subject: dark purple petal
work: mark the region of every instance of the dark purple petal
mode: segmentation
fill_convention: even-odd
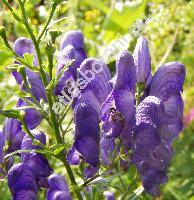
[[[76,106],[75,111],[75,125],[76,123],[75,132],[75,136],[74,148],[83,156],[87,163],[88,163],[94,167],[96,167],[99,163],[99,142],[100,138],[99,131],[99,123],[98,114],[96,110],[92,107],[88,105],[84,104],[80,104]]]
[[[67,160],[70,165],[78,165],[80,161],[81,157],[81,155],[73,146],[69,151],[67,155]]]
[[[10,141],[9,142],[9,147],[8,151],[9,153],[20,149],[22,141],[25,135],[25,134],[22,130],[21,126],[21,122],[18,121],[18,120],[10,118],[7,118],[5,122],[4,131],[6,140]]]
[[[168,178],[165,171],[157,171],[153,170],[149,170],[143,175],[142,176],[142,184],[145,190],[151,194],[151,195],[155,196],[159,196],[160,194],[159,189],[159,185],[167,182],[168,180]]]
[[[27,165],[23,163],[21,163],[14,165],[8,172],[8,185],[10,190],[13,195],[22,190],[30,190],[34,192],[36,195],[37,191],[37,185],[34,174],[33,173]]]
[[[39,102],[41,98],[47,101],[46,96],[46,92],[39,74],[34,72],[28,68],[26,67],[25,69],[27,80],[31,89],[32,96],[33,94]],[[23,57],[25,53],[29,53],[34,55],[34,65],[36,66],[38,65],[37,58],[34,47],[33,43],[30,39],[24,38],[20,38],[16,40],[14,44],[14,50],[17,55],[21,57]],[[26,89],[22,84],[22,79],[23,81],[22,75],[15,71],[14,70],[13,74],[18,84],[20,84],[22,90],[26,91]]]
[[[27,164],[28,166],[33,172],[37,180],[41,178],[48,177],[53,171],[50,166],[45,156],[41,154],[34,152],[32,153],[21,153],[21,156],[22,162]],[[22,150],[36,149],[42,149],[38,146],[34,146],[32,143],[32,140],[27,134],[23,139],[21,147]],[[36,130],[33,130],[31,131],[37,141],[38,139],[42,144],[46,144],[46,138],[45,134]]]
[[[47,192],[47,200],[70,200],[72,199],[69,193],[68,187],[64,177],[60,175],[54,174],[50,176],[48,180],[49,182],[49,190]]]
[[[102,162],[106,165],[110,165],[112,162],[115,151],[115,139],[112,138],[108,139],[107,138],[103,136],[100,143],[101,154]],[[117,153],[116,154],[117,156]]]
[[[0,164],[3,163],[4,157],[4,152],[3,148],[5,145],[5,136],[3,131],[0,131]]]
[[[163,140],[162,129],[166,121],[165,116],[165,112],[163,102],[156,97],[152,96],[149,96],[143,100],[139,105],[137,109],[136,120],[136,128],[134,132],[133,149],[133,159],[132,157],[133,162],[136,166],[141,176],[143,188],[149,193],[154,196],[159,196],[159,188],[160,184],[162,184],[167,181],[166,171],[173,154],[172,148],[170,144]]]
[[[34,56],[34,64],[35,66],[39,65],[37,63],[37,57],[35,53],[35,50],[32,40],[22,37],[18,39],[17,39],[14,44],[14,48],[13,48],[15,52],[18,56],[23,57],[25,53],[33,54]]]
[[[29,129],[33,129],[39,125],[43,118],[43,117],[40,112],[39,112],[35,109],[28,108],[26,109],[25,110],[25,115],[24,117],[28,126]],[[17,105],[17,107],[27,106],[27,102],[26,104],[23,100],[19,99]]]
[[[49,184],[49,189],[51,190],[55,190],[64,191],[68,192],[69,188],[68,190],[68,186],[64,177],[60,175],[56,174],[51,174],[53,175],[50,175],[48,180]]]
[[[84,47],[84,37],[81,31],[77,30],[74,30],[66,32],[66,34],[64,35],[62,43],[61,42],[60,50],[62,50],[68,45],[72,45],[75,49],[79,49]]]
[[[181,97],[181,93],[183,89],[183,85],[185,78],[185,66],[180,63],[176,62],[172,62],[164,65],[158,69],[153,78],[150,86],[149,93],[151,95],[157,96],[158,97],[163,101],[165,109],[166,118],[166,122],[162,128],[161,134],[162,134],[164,139],[170,142],[175,138],[176,138],[182,129],[183,128],[183,124],[182,120],[183,116],[183,102]]]
[[[95,167],[89,166],[88,167],[84,169],[84,177],[87,179],[92,177],[98,172],[99,168],[99,166]]]
[[[87,56],[84,49],[84,39],[83,34],[79,31],[70,31],[66,33],[63,40],[58,58],[57,74],[61,71],[68,62],[74,59],[74,63],[73,63],[65,70],[56,87],[54,93],[56,95],[60,95],[62,90],[67,90],[65,89],[69,87],[68,85],[68,81],[71,77],[73,81],[76,81],[77,77],[77,70],[80,66],[82,62],[86,59]]]
[[[31,190],[21,190],[17,192],[13,195],[13,200],[37,200],[37,196],[36,193],[35,193]]]
[[[134,53],[133,55],[136,68],[137,83],[143,83],[147,84],[148,78],[150,77],[151,73],[151,62],[149,50],[147,39],[142,36],[139,39],[138,37],[137,43],[135,48]]]
[[[133,58],[128,51],[123,51],[118,57],[116,63],[116,74],[114,78],[113,85],[113,89],[103,104],[101,108],[101,118],[103,122],[103,130],[106,136],[111,137],[117,137],[122,136],[123,141],[131,137],[129,136],[133,133],[126,130],[132,131],[134,127],[135,123],[135,94],[136,76],[135,67],[134,63]],[[127,141],[126,145],[129,147],[130,141]]]
[[[183,64],[176,62],[171,62],[166,64],[161,67],[159,67],[153,78],[150,86],[149,95],[152,95],[157,97],[164,101],[176,94],[179,94],[183,89],[183,85],[185,78],[185,68]]]
[[[100,103],[101,104],[104,102],[111,90],[111,85],[108,83],[111,78],[111,75],[109,70],[106,64],[101,61],[101,60],[93,58],[89,58],[85,60],[84,60],[81,65],[79,70],[78,79],[79,80],[84,80],[88,82],[84,88],[81,86],[78,88],[80,89],[82,93],[86,91],[91,90]]]
[[[43,99],[46,103],[47,101],[46,95],[46,91],[45,89],[42,81],[39,74],[36,73],[27,68],[26,69],[26,75],[29,85],[30,86],[32,95],[34,95],[38,102],[39,101],[41,100],[39,99]],[[22,85],[22,89],[26,91],[25,87],[23,86]]]
[[[116,61],[116,78],[114,86],[115,89],[121,89],[121,88],[125,89],[125,88],[130,90],[133,94],[135,92],[136,82],[136,73],[134,61],[132,56],[129,52],[125,50],[126,51],[122,51],[118,56],[118,57]]]

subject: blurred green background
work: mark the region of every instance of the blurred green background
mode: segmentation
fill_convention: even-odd
[[[85,42],[87,51],[90,56],[103,57],[109,64],[112,70],[112,58],[122,49],[128,47],[132,53],[138,36],[144,35],[148,38],[151,56],[153,73],[163,62],[175,61],[179,61],[186,65],[187,73],[183,96],[185,104],[184,119],[185,127],[179,137],[174,143],[175,155],[169,168],[169,182],[161,187],[161,197],[156,198],[162,200],[194,200],[194,124],[192,121],[192,108],[194,108],[194,9],[194,0],[158,0],[146,1],[136,0],[132,1],[122,0],[71,0],[67,1],[62,1],[56,12],[47,32],[46,40],[57,33],[59,36],[56,41],[56,46],[57,50],[61,38],[60,34],[72,29],[81,29],[85,36]],[[12,56],[9,52],[4,50],[4,45],[0,39],[0,109],[5,108],[11,108],[15,104],[17,97],[11,91],[16,91],[18,87],[9,72],[5,70],[5,66],[13,62]],[[27,4],[26,9],[35,33],[41,30],[49,14],[49,8],[52,1],[36,0],[29,0]],[[23,36],[28,37],[24,27],[17,23],[11,16],[8,10],[0,3],[0,24],[6,27],[8,38],[11,44],[19,37]],[[9,199],[9,193],[5,181],[0,181],[0,199]],[[20,14],[16,0],[9,0],[16,13]],[[153,199],[148,195],[143,195],[135,199]],[[51,135],[50,131],[42,122],[41,128]],[[42,42],[41,49],[44,55],[45,42]],[[0,117],[0,126],[3,127],[3,122],[4,118]],[[95,199],[103,199],[100,196]],[[127,184],[127,174],[125,178]]]

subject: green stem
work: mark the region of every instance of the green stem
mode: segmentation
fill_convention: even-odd
[[[9,9],[13,16],[15,20],[18,20],[16,21],[21,22],[21,20],[19,16],[15,13],[10,5],[6,0],[2,0],[2,1],[7,8]]]
[[[70,166],[67,162],[63,154],[64,153],[61,153],[58,158],[62,161],[67,171],[67,173],[71,182],[72,185],[75,193],[76,195],[78,200],[83,200],[83,199],[80,192],[77,184],[75,180],[75,178]]]
[[[40,41],[48,26],[49,25],[52,18],[54,14],[56,9],[59,2],[60,1],[56,0],[55,1],[52,6],[49,16],[49,17],[44,27],[37,40],[39,42]]]
[[[23,2],[20,0],[18,0],[21,8],[24,24],[34,44],[38,59],[39,63],[39,69],[42,80],[45,87],[45,89],[47,85],[47,81],[45,72],[42,66],[42,60],[40,51],[39,44],[35,37],[35,36],[32,31],[28,22]],[[53,102],[50,90],[47,90],[46,92],[50,110],[51,118],[52,125],[54,130],[57,143],[62,144],[62,139],[60,135],[60,131],[59,128],[55,114],[52,109]],[[78,189],[77,182],[76,184],[75,178],[72,171],[65,158],[65,155],[62,153],[60,153],[60,160],[63,162],[66,169],[72,185],[76,188],[74,190],[78,200],[82,200],[82,197]]]
[[[47,86],[47,82],[46,75],[42,66],[42,60],[39,46],[38,42],[37,42],[34,34],[28,22],[28,18],[27,18],[24,6],[24,4],[21,0],[17,0],[19,1],[19,3],[21,10],[23,18],[23,21],[26,28],[34,44],[38,59],[39,65],[40,74],[43,81],[43,83],[45,87]]]

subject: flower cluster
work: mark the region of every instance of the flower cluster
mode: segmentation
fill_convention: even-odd
[[[140,175],[143,187],[149,193],[154,196],[159,195],[159,186],[167,181],[167,177],[166,170],[173,155],[172,144],[173,140],[178,136],[183,127],[182,119],[183,113],[183,101],[181,96],[185,77],[185,67],[181,63],[173,62],[165,64],[157,69],[156,73],[152,76],[151,69],[151,62],[147,40],[143,36],[138,39],[133,56],[126,50],[122,51],[118,56],[116,60],[116,73],[112,79],[108,66],[102,60],[95,58],[88,58],[84,49],[84,39],[83,34],[79,31],[69,31],[65,35],[61,44],[57,62],[56,77],[62,73],[52,93],[57,97],[65,92],[69,96],[73,89],[69,82],[78,82],[80,92],[74,97],[72,106],[75,126],[73,143],[67,154],[67,162],[71,165],[77,165],[81,163],[85,163],[83,172],[86,179],[93,177],[99,170],[101,165],[108,166],[112,166],[115,157],[125,154],[126,160],[122,158],[117,159],[125,169],[128,165],[127,161],[135,165]],[[46,135],[35,129],[40,123],[45,115],[38,110],[26,107],[24,115],[24,119],[31,134],[26,134],[22,127],[22,123],[17,119],[10,118],[6,119],[3,132],[0,132],[0,165],[6,165],[7,170],[1,169],[7,175],[9,188],[15,200],[28,199],[37,199],[37,193],[40,188],[47,188],[47,200],[64,199],[70,200],[71,198],[65,179],[62,176],[54,174],[45,155],[39,153],[38,150],[42,150],[42,146],[33,144],[33,140],[39,141],[42,145],[46,145]],[[39,73],[34,70],[27,67],[21,67],[21,69],[12,72],[22,91],[32,94],[24,101],[20,98],[17,103],[16,108],[29,105],[32,103],[39,104],[41,100],[47,103],[48,99],[45,87]],[[21,38],[14,43],[14,50],[17,55],[22,58],[28,53],[34,55],[33,66],[38,69],[37,55],[31,39]],[[22,150],[16,154],[20,157],[21,163],[15,165],[12,157],[8,160],[4,161],[4,155],[18,150]],[[107,199],[114,199],[114,195],[110,192],[106,192]],[[67,63],[73,60],[72,64],[66,69]],[[5,140],[8,145],[4,153]],[[51,78],[46,73],[48,83]],[[84,82],[86,76],[88,80]]]
[[[157,72],[152,77],[151,70],[151,61],[149,53],[148,42],[144,37],[140,37],[137,42],[133,56],[126,50],[120,53],[116,61],[116,75],[111,79],[109,70],[103,62],[92,58],[87,59],[83,61],[78,71],[78,77],[81,70],[90,70],[92,65],[100,62],[103,67],[103,71],[95,76],[77,98],[74,103],[75,134],[74,136],[75,140],[72,149],[69,151],[68,158],[70,164],[78,164],[80,160],[85,160],[89,165],[85,170],[85,174],[86,178],[93,176],[96,172],[99,166],[100,144],[99,124],[101,119],[102,125],[101,157],[106,166],[111,164],[110,158],[115,150],[115,141],[118,137],[124,147],[125,151],[132,150],[131,162],[136,165],[141,177],[143,186],[146,191],[155,196],[159,195],[159,185],[167,181],[166,171],[173,154],[171,143],[178,135],[182,129],[183,102],[181,96],[185,75],[185,67],[181,63],[175,62],[168,63],[158,68]]]

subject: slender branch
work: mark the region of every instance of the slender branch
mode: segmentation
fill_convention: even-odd
[[[34,44],[38,59],[40,72],[41,77],[43,81],[45,87],[47,86],[47,82],[46,75],[42,66],[42,61],[39,45],[37,41],[36,42],[36,38],[28,22],[28,18],[27,18],[24,6],[24,3],[20,0],[18,0],[22,13],[23,19],[24,24]]]
[[[74,189],[74,191],[76,195],[78,200],[83,200],[83,199],[80,192],[77,184],[75,180],[75,178],[70,166],[67,162],[65,157],[64,157],[63,153],[61,153],[58,158],[61,160],[66,168],[67,172],[68,175],[72,185]]]
[[[42,60],[40,51],[39,44],[35,37],[35,36],[32,31],[28,22],[23,2],[20,0],[18,0],[21,8],[23,19],[24,24],[34,44],[38,59],[39,63],[39,69],[43,83],[46,89],[47,83],[47,81],[45,72],[43,69],[42,64]],[[62,144],[62,139],[60,135],[60,132],[56,116],[53,110],[52,109],[53,101],[50,90],[47,90],[46,92],[50,110],[51,118],[52,123],[54,132],[55,132],[55,136],[57,141],[57,143]],[[66,160],[65,156],[62,151],[59,155],[59,159],[63,162],[66,169],[69,177],[72,184],[75,188],[75,190],[74,190],[78,200],[82,200],[82,198],[81,194],[77,188],[78,188],[76,181],[70,166],[69,165]]]
[[[9,10],[12,14],[15,20],[18,20],[16,21],[21,22],[21,20],[19,16],[15,13],[13,9],[10,5],[6,0],[2,0],[2,1],[4,4]]]
[[[54,14],[56,9],[59,2],[59,0],[55,0],[55,1],[52,6],[51,9],[48,20],[47,21],[42,31],[38,37],[37,42],[39,42],[40,41],[48,26],[49,25],[52,18]]]
[[[166,51],[161,60],[157,66],[158,67],[159,67],[164,64],[166,60],[170,54],[170,53],[172,50],[174,46],[175,45],[179,30],[179,27],[177,27],[175,31],[175,34],[174,34],[172,42],[171,42]]]

